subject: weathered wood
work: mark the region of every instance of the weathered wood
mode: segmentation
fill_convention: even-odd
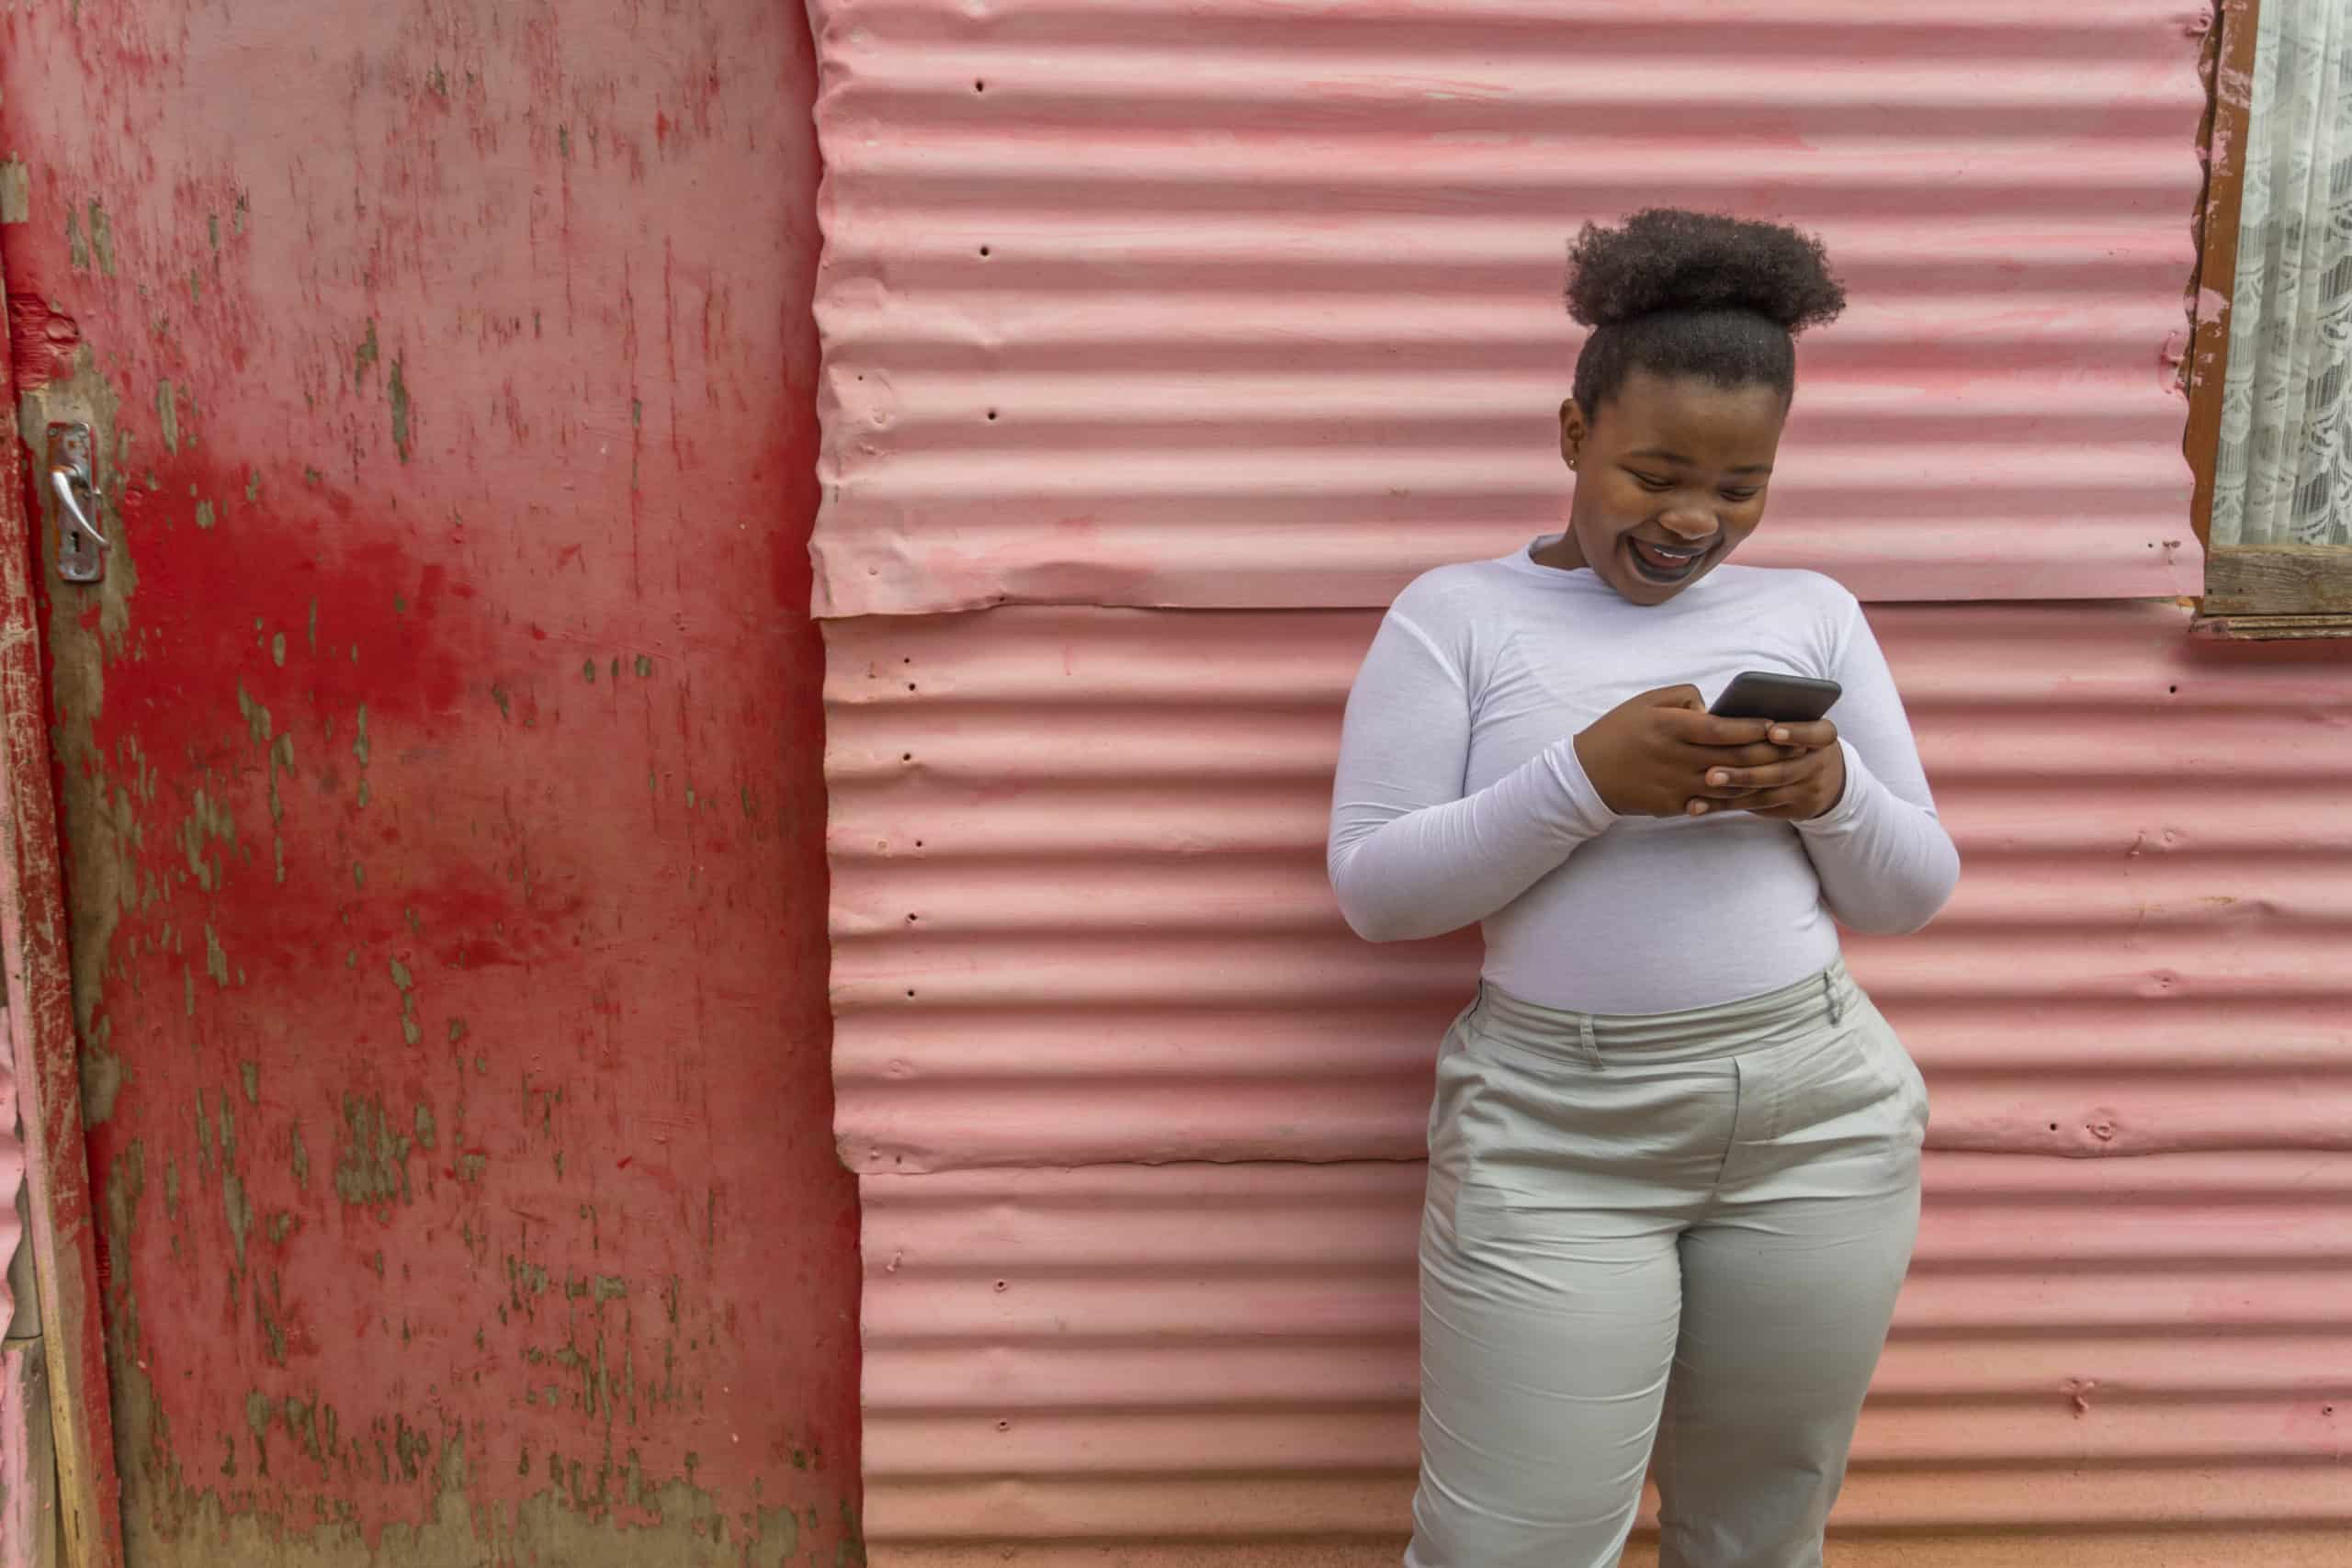
[[[2193,303],[2194,330],[2184,379],[2190,404],[2183,449],[2196,479],[2191,516],[2199,538],[2209,543],[2223,387],[2228,367],[2231,310],[2236,268],[2259,0],[2222,0],[2216,8],[2203,59],[2211,99],[2206,128],[2207,187],[2198,218],[2200,260],[2196,298]]]
[[[0,431],[0,970],[6,979],[6,1047],[13,1054],[26,1149],[29,1239],[33,1249],[51,1411],[62,1562],[74,1568],[118,1568],[122,1562],[119,1493],[70,973],[47,722],[48,707],[33,569],[41,539],[25,512],[25,449],[12,432]],[[16,406],[12,350],[5,315],[0,315],[0,400]]]
[[[2300,615],[2352,614],[2352,547],[2233,547],[2211,549],[2206,568],[2207,591],[2202,608],[2207,615]]]
[[[7,1568],[62,1568],[59,1540],[55,1457],[47,1369],[40,1338],[0,1342],[0,1429],[22,1440],[0,1445],[0,1564]]]
[[[2261,642],[2352,639],[2352,614],[2260,616],[2201,616],[2192,624],[2192,635],[2200,640],[2222,642]]]

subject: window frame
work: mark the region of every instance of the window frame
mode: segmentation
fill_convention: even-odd
[[[2199,258],[2190,348],[2182,371],[2189,405],[2184,448],[2195,477],[2191,520],[2205,549],[2204,592],[2196,626],[2201,635],[2240,641],[2352,637],[2352,547],[2214,547],[2211,533],[2222,396],[2229,366],[2231,311],[2238,259],[2250,94],[2233,96],[2217,90],[2225,80],[2252,80],[2260,0],[2217,0],[2199,59],[2210,101],[2203,140],[2207,162],[2206,191],[2197,217]]]

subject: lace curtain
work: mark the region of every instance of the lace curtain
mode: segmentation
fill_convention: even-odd
[[[2217,461],[2211,538],[2216,546],[2352,546],[2352,6],[2344,0],[2262,0],[2259,10],[2231,341]]]

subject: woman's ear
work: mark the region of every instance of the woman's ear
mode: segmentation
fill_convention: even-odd
[[[1560,451],[1566,464],[1572,471],[1577,468],[1581,450],[1589,434],[1589,424],[1584,412],[1572,396],[1564,400],[1560,409]]]

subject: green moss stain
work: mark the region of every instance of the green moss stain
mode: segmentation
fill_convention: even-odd
[[[412,1147],[412,1138],[395,1132],[380,1100],[345,1094],[341,1101],[345,1130],[338,1152],[334,1183],[339,1197],[349,1205],[371,1207],[411,1199],[411,1188],[405,1163]]]
[[[594,684],[597,677],[596,661],[592,658],[586,660],[583,665],[582,673],[585,683]]]
[[[415,1107],[413,1117],[415,1144],[421,1149],[431,1151],[436,1147],[436,1126],[434,1115],[427,1105],[420,1103]]]
[[[200,501],[195,510],[195,523],[199,529],[209,530],[214,527],[217,522],[217,513],[214,504],[209,501]]]
[[[92,200],[87,207],[90,250],[102,275],[110,277],[116,276],[116,259],[111,239],[110,220],[100,201]]]
[[[249,1105],[258,1105],[258,1063],[251,1060],[245,1060],[239,1063],[241,1079],[245,1099]]]
[[[155,407],[161,435],[167,452],[178,453],[180,442],[176,392],[171,381],[166,379],[159,382],[155,395]]]
[[[401,462],[405,463],[409,459],[411,448],[411,401],[404,378],[404,361],[397,357],[393,363],[388,383],[393,439]]]
[[[283,631],[272,635],[270,647],[272,661],[277,667],[283,668],[286,662],[287,651],[287,640]]]
[[[650,656],[639,655],[635,660],[635,672],[641,678],[652,676],[654,664]]]
[[[236,828],[226,804],[199,786],[193,794],[189,813],[182,819],[179,839],[189,878],[206,892],[217,891],[226,880],[227,854],[216,854],[214,845],[232,850],[236,843]]]
[[[406,1043],[413,1046],[420,1043],[422,1032],[417,1014],[414,982],[411,972],[398,958],[390,960],[390,976],[400,995],[401,1030]]]
[[[266,744],[274,737],[274,722],[268,709],[252,697],[239,681],[236,693],[240,712],[247,725],[250,738],[257,744]]]
[[[303,1133],[300,1124],[296,1123],[290,1130],[290,1145],[289,1167],[298,1189],[306,1189],[310,1167],[310,1159]]]
[[[73,271],[85,273],[90,270],[91,259],[89,248],[76,212],[69,208],[66,214],[66,236],[69,265]]]
[[[354,353],[353,383],[355,389],[361,388],[369,370],[379,363],[380,357],[376,321],[371,318],[367,323],[363,339]]]
[[[260,498],[261,487],[261,477],[257,468],[250,470],[245,492],[249,502],[257,503]]]
[[[206,971],[214,980],[217,987],[226,989],[230,983],[229,967],[225,953],[212,927],[208,923],[204,928],[206,949]]]
[[[29,180],[28,168],[20,158],[12,155],[0,162],[0,224],[16,224],[28,221],[30,215]]]
[[[371,741],[369,732],[368,710],[364,703],[358,707],[356,716],[356,736],[352,750],[355,757],[363,769],[369,765],[371,754]]]
[[[256,1457],[256,1467],[259,1476],[268,1476],[267,1435],[276,1413],[273,1404],[266,1394],[257,1390],[248,1392],[245,1400],[247,1427],[253,1438]]]
[[[127,1248],[132,1240],[144,1186],[143,1140],[132,1138],[109,1167],[105,1193],[106,1219],[108,1234],[119,1248]],[[116,1257],[128,1255],[118,1250]]]
[[[130,1075],[124,1057],[105,1048],[102,1043],[85,1043],[79,1058],[84,1127],[100,1126],[111,1118],[120,1092]],[[110,1039],[110,1028],[106,1032]]]
[[[269,768],[270,812],[274,823],[282,820],[284,814],[283,800],[277,784],[280,774],[291,779],[295,774],[294,737],[290,731],[280,735],[270,744],[268,754]]]
[[[222,1184],[223,1201],[238,1268],[242,1270],[246,1265],[246,1239],[252,1226],[253,1210],[242,1181],[235,1172],[224,1174]]]

